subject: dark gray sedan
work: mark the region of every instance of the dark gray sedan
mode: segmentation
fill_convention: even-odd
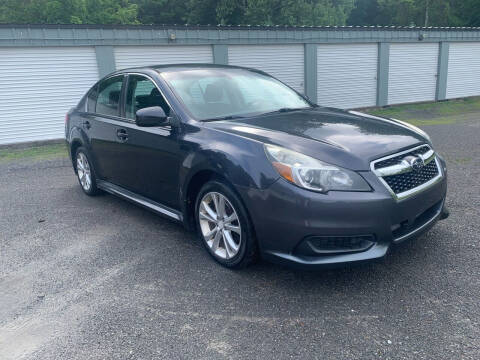
[[[171,65],[128,69],[112,73],[95,84],[75,108],[67,114],[66,137],[74,170],[85,193],[91,196],[105,190],[182,223],[189,229],[195,230],[211,256],[224,266],[235,268],[243,267],[259,257],[278,262],[310,267],[356,262],[383,257],[393,244],[418,236],[449,214],[444,207],[446,192],[446,165],[434,149],[428,135],[418,128],[400,121],[375,117],[361,113],[317,106],[300,94],[269,75],[256,70],[229,66],[207,65]]]

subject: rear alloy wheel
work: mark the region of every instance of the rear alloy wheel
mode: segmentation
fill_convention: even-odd
[[[96,180],[94,172],[88,157],[84,148],[81,147],[77,149],[76,156],[75,167],[78,179],[83,191],[88,195],[94,195],[99,192],[96,185]]]
[[[231,268],[239,268],[244,267],[251,263],[256,257],[257,249],[252,227],[245,208],[243,204],[238,197],[228,186],[221,182],[217,181],[211,181],[204,185],[198,195],[196,203],[196,218],[199,236],[209,253],[216,261],[225,266]]]
[[[85,154],[84,154],[80,152],[77,157],[77,174],[81,185],[83,189],[83,190],[88,192],[91,188],[92,183],[90,166],[86,157]]]

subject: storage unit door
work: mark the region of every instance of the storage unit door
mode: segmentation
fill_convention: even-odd
[[[98,71],[94,47],[32,47],[28,48],[4,47],[0,49],[0,97],[1,101],[0,110],[0,144],[63,138],[64,134],[64,122],[65,116],[69,109],[77,104],[86,91],[98,80]]]
[[[461,97],[476,96],[480,95],[480,43],[475,42],[463,43],[450,43],[449,50],[448,75],[447,78],[447,98],[456,98]]]
[[[426,101],[431,101],[435,100],[438,56],[439,50],[438,43],[428,43],[416,44],[407,43],[403,44],[390,44],[389,69],[389,79],[388,102],[390,104]]]
[[[232,45],[228,47],[228,60],[230,65],[249,67],[264,71],[284,82],[299,92],[304,93],[304,49],[303,45]]]
[[[318,45],[317,50],[317,94],[318,96],[317,103],[323,106],[329,106],[341,108],[355,108],[360,107],[375,106],[376,102],[377,72],[377,61],[378,48],[377,44],[342,44],[340,45]]]
[[[193,63],[213,63],[212,47],[208,45],[204,46],[173,46],[164,45],[162,46],[119,46],[114,48],[116,65],[117,70],[132,67],[168,64]]]

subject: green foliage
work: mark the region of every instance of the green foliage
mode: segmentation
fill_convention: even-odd
[[[278,24],[283,25],[304,25],[308,26],[331,25],[344,25],[349,14],[353,7],[353,0],[321,0],[317,1],[301,0],[255,0],[248,1],[245,10],[245,19],[247,24],[272,25]]]
[[[212,24],[237,25],[241,24],[262,25],[294,25],[298,26],[341,25],[411,25],[422,26],[426,23],[430,26],[480,26],[480,0],[0,0],[0,23],[113,24]]]
[[[69,24],[137,24],[137,4],[132,3],[128,0],[1,0],[4,4],[0,6],[0,23]]]
[[[185,24],[185,15],[187,12],[187,0],[138,0],[133,2],[137,4],[138,8],[138,19],[143,24]]]
[[[480,0],[356,0],[354,9],[347,20],[347,24],[352,25],[374,25],[429,26],[479,26],[480,22]]]

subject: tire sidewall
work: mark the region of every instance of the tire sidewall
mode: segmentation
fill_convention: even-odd
[[[231,268],[235,268],[242,267],[251,261],[249,254],[250,255],[254,249],[253,247],[255,243],[253,238],[253,234],[250,221],[245,207],[237,195],[226,185],[224,183],[217,180],[213,180],[208,182],[203,186],[198,194],[195,204],[195,221],[197,233],[199,238],[208,252],[216,261],[225,266]],[[204,239],[200,226],[199,219],[199,210],[201,199],[209,192],[215,192],[220,193],[225,196],[234,208],[239,218],[241,229],[241,242],[239,251],[232,259],[225,259],[221,258],[213,252]]]

